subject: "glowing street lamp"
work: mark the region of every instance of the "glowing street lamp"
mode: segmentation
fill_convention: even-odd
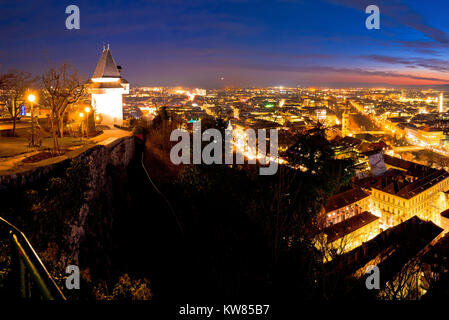
[[[83,122],[84,114],[85,113],[81,112],[79,114],[80,122],[80,126],[81,132],[80,137],[80,141],[82,141],[84,133],[84,127],[83,129],[84,120]]]
[[[36,96],[34,94],[30,94],[27,96],[27,100],[30,102],[31,108],[31,146],[34,146],[34,111],[33,104],[36,100]]]
[[[88,120],[89,122],[89,114],[91,113],[92,109],[90,106],[86,106],[84,109],[85,115],[86,113],[85,122],[85,128],[84,128],[86,132],[86,137],[88,137],[89,125]]]

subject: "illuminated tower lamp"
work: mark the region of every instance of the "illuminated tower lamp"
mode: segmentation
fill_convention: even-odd
[[[88,81],[87,86],[88,91],[92,96],[92,104],[102,120],[102,124],[113,127],[115,124],[119,125],[123,125],[123,105],[122,96],[129,93],[129,83],[121,77],[121,67],[117,66],[113,58],[108,45],[108,46],[103,48],[102,54],[91,79]]]

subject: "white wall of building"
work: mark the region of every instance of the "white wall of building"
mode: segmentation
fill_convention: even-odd
[[[98,114],[101,114],[103,119],[102,124],[110,126],[113,126],[114,124],[121,125],[123,124],[123,111],[122,94],[122,90],[118,90],[112,91],[113,90],[100,94],[92,94],[92,103]]]

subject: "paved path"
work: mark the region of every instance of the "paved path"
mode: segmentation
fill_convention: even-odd
[[[122,129],[113,128],[115,129],[106,130],[101,134],[95,137],[88,139],[93,143],[105,145],[110,143],[116,140],[116,139],[132,135],[133,134],[129,131],[121,130]]]

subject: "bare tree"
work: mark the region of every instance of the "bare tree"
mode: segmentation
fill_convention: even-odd
[[[64,64],[57,68],[51,66],[51,63],[49,69],[42,77],[42,82],[45,93],[46,103],[50,109],[50,120],[55,152],[59,154],[59,149],[58,136],[63,138],[64,116],[70,106],[79,102],[83,97],[85,93],[84,86],[78,75],[77,70],[71,70],[71,68],[68,64]]]
[[[380,293],[380,298],[387,300],[418,300],[421,296],[421,292],[420,285],[422,281],[423,273],[422,264],[418,258],[414,258],[406,263],[398,273],[397,273],[392,280],[387,282],[384,289]]]
[[[32,77],[30,73],[20,71],[16,70],[11,70],[5,74],[0,76],[0,89],[5,91],[6,95],[6,105],[7,109],[11,116],[13,122],[12,135],[15,136],[16,124],[18,118],[20,114],[20,110],[21,106],[25,103],[26,99],[26,92],[34,85],[35,81]]]
[[[331,261],[351,250],[354,246],[353,243],[357,240],[353,234],[349,233],[344,235],[333,241],[328,241],[328,237],[324,231],[318,234],[314,239],[314,244],[321,254],[323,258],[323,262],[326,263]]]

